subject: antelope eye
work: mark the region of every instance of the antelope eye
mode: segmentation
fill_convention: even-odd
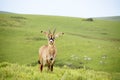
[[[55,37],[52,38],[55,39]]]

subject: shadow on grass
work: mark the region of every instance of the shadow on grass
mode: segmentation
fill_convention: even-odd
[[[66,32],[69,36],[70,35],[81,37],[91,39],[95,39],[108,41],[116,41],[120,42],[120,39],[114,38],[97,38],[99,37],[90,36],[79,34],[72,33]],[[107,33],[106,33],[102,33],[100,34],[107,35]]]
[[[40,41],[45,40],[46,40],[46,38],[38,37],[34,37],[30,38],[26,38],[26,40]]]

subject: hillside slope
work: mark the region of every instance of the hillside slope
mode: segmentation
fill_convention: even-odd
[[[0,14],[14,14],[12,12],[2,11],[0,11]]]
[[[41,30],[46,31],[50,28],[51,29],[57,28],[57,32],[61,32],[61,31],[65,33],[63,36],[56,39],[56,44],[58,51],[55,66],[59,66],[60,67],[65,65],[73,69],[77,69],[82,68],[85,66],[86,69],[92,69],[101,71],[114,72],[120,72],[119,66],[120,66],[119,61],[120,63],[120,22],[118,21],[117,21],[95,20],[91,22],[87,21],[83,21],[81,18],[65,17],[55,16],[35,15],[30,15],[10,14],[0,14],[0,62],[9,62],[13,63],[33,65],[34,63],[36,66],[38,59],[38,50],[40,46],[47,44],[47,40],[45,36],[39,32],[41,32]]]
[[[120,21],[120,16],[112,16],[108,17],[99,17],[94,19],[96,19],[107,20],[116,21]]]

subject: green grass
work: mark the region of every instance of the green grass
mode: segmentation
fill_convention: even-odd
[[[46,67],[43,68],[45,68],[43,72],[42,73],[38,70],[38,66],[33,66],[35,67],[29,66],[21,65],[23,66],[21,66],[17,64],[12,64],[4,62],[5,63],[1,63],[0,66],[0,80],[110,80],[114,79],[114,78],[113,74],[108,73],[100,71],[89,70],[83,69],[73,69],[67,68],[65,65],[63,68],[55,67],[53,72],[48,72],[46,69]]]
[[[93,22],[85,21],[84,21],[80,18],[68,17],[54,16],[36,15],[32,15],[12,14],[0,14],[0,62],[5,62],[16,63],[21,65],[35,65],[37,64],[38,56],[38,49],[43,45],[47,44],[47,40],[45,36],[39,32],[42,30],[46,31],[50,28],[51,29],[57,28],[57,32],[61,32],[61,31],[65,33],[65,35],[56,39],[56,44],[58,51],[55,65],[56,69],[60,67],[66,66],[72,69],[77,69],[82,68],[89,69],[97,71],[104,71],[110,73],[115,73],[120,72],[120,63],[119,65],[120,59],[120,21],[116,21],[98,20],[94,20]],[[119,78],[120,77],[116,75],[118,74],[115,74],[115,77]]]

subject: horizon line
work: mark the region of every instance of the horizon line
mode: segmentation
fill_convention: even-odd
[[[0,10],[0,12],[6,13],[17,14],[21,14],[25,15],[23,14],[28,15],[39,15],[52,16],[62,16],[60,17],[64,16],[62,17],[68,17],[81,18],[94,18],[107,17],[119,17],[120,15],[114,15],[102,16],[98,16],[86,17],[81,17],[83,16],[79,17],[81,16],[76,16],[64,15],[59,15],[55,14],[57,15],[53,14],[48,14],[50,13],[46,14],[34,13],[22,13],[18,12],[6,11]]]

